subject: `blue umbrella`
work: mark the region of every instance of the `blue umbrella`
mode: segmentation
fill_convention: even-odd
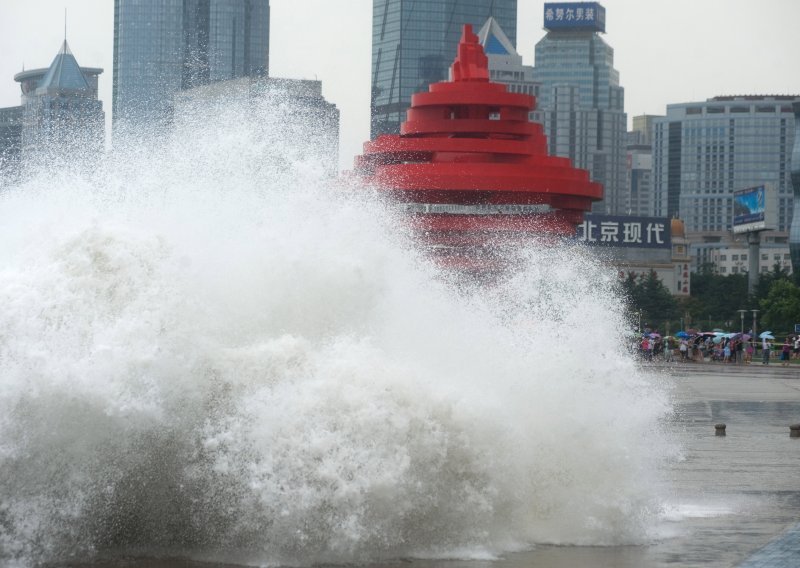
[[[680,331],[675,334],[675,337],[682,338],[688,338],[689,336],[689,334],[684,331]]]
[[[771,331],[765,331],[760,334],[759,333],[759,338],[764,339],[775,339],[775,337],[773,336]]]

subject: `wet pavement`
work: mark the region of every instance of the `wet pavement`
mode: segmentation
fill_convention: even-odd
[[[672,386],[676,409],[675,422],[684,441],[685,460],[671,468],[669,473],[675,493],[673,507],[659,531],[663,537],[646,546],[602,547],[542,546],[493,561],[406,561],[380,564],[382,568],[406,567],[425,568],[561,568],[592,567],[625,568],[681,566],[768,568],[800,567],[800,438],[790,438],[790,424],[800,423],[800,368],[688,363],[650,366],[655,373],[664,373]],[[88,564],[63,564],[59,566],[113,568],[227,568],[227,565],[202,563],[181,559],[159,560],[118,560]],[[726,436],[717,436],[715,426],[719,423],[726,423]]]
[[[679,521],[681,536],[663,541],[649,548],[653,562],[643,565],[716,566],[800,566],[800,547],[795,546],[800,519],[800,438],[790,438],[790,424],[800,423],[800,368],[754,365],[745,366],[689,363],[670,367],[677,411],[677,422],[685,428],[686,460],[673,469],[672,478],[680,493],[679,500],[697,508],[695,517]],[[715,436],[717,423],[726,424],[725,437]]]

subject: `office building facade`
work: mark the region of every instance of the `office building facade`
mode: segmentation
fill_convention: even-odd
[[[791,158],[790,177],[793,190],[793,214],[790,226],[790,241],[791,258],[793,265],[800,267],[800,101],[795,101],[792,105],[794,116],[794,137],[793,148]]]
[[[218,81],[247,76],[267,76],[268,69],[270,7],[268,0],[151,0],[144,2],[137,0],[115,0],[113,59],[114,65],[112,114],[115,127],[125,123],[138,125],[171,120],[174,96],[178,91]]]
[[[628,206],[625,214],[642,216],[648,215],[651,209],[652,193],[652,148],[648,145],[628,145],[626,149],[626,174],[628,190]]]
[[[792,103],[800,100],[800,96],[718,96],[703,102],[667,105],[667,116],[655,119],[653,142],[653,214],[683,218],[688,232],[723,233],[730,231],[733,220],[733,191],[768,184],[776,188],[778,203],[777,231],[788,232],[792,217],[791,156],[795,133]]]
[[[492,16],[502,27],[511,43],[516,45],[517,0],[418,0],[414,2],[399,0],[373,0],[371,108],[371,138],[386,133],[396,134],[405,120],[412,93],[427,91],[429,84],[448,79],[449,67],[454,60],[463,25],[471,24],[476,31]]]
[[[626,143],[627,119],[624,110],[624,90],[620,85],[618,72],[613,66],[613,50],[599,35],[605,31],[605,9],[597,2],[545,3],[544,8],[544,24],[547,34],[535,45],[534,81],[540,83],[536,119],[543,124],[548,138],[550,154],[570,158],[576,167],[589,170],[591,179],[604,185],[604,199],[593,206],[593,212],[608,214],[626,214],[629,208],[626,175]]]
[[[626,169],[628,204],[627,214],[645,216],[650,215],[652,210],[652,136],[654,120],[659,117],[655,115],[640,115],[633,118],[633,129],[627,133],[626,156]]]

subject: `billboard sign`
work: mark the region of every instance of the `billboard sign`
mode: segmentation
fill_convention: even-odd
[[[558,2],[558,3],[544,3],[544,28],[550,30],[577,30],[605,32],[605,8],[597,2]]]
[[[577,226],[576,239],[591,244],[618,247],[653,248],[671,248],[671,223],[669,218],[661,217],[617,216],[594,214],[587,214],[583,222]]]
[[[734,191],[733,196],[733,233],[742,233],[766,230],[774,227],[776,220],[775,198],[774,193],[768,185],[761,185],[745,189]]]

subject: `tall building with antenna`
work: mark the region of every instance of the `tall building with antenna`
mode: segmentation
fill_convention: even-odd
[[[112,115],[115,130],[125,123],[137,126],[154,122],[161,123],[171,120],[174,94],[182,90],[219,81],[249,76],[267,76],[268,69],[270,6],[267,0],[114,0],[114,21]]]
[[[517,0],[417,0],[412,2],[401,0],[373,0],[371,110],[371,138],[388,133],[398,133],[406,114],[413,93],[426,91],[429,84],[448,79],[448,69],[459,42],[464,24],[471,24],[477,31],[491,16],[495,19],[512,44],[516,44]]]

